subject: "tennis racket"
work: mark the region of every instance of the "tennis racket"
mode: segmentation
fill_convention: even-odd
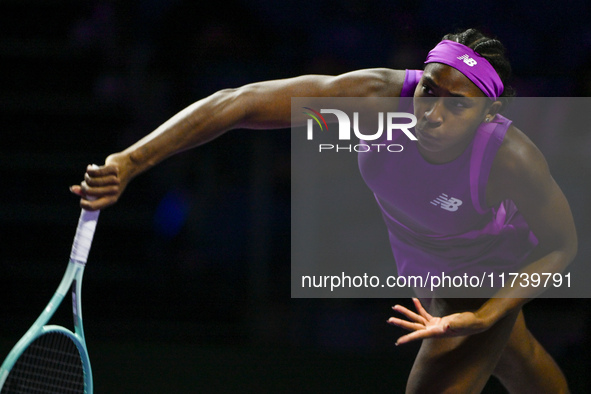
[[[81,393],[91,394],[93,390],[92,373],[84,336],[81,305],[81,293],[82,277],[98,219],[99,211],[90,212],[82,209],[67,269],[55,293],[44,310],[31,327],[12,349],[0,368],[0,394],[13,394],[54,393],[58,394]],[[60,326],[47,324],[71,287],[74,324],[74,332]]]

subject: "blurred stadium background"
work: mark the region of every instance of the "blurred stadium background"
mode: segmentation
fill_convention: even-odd
[[[67,187],[80,181],[87,163],[102,164],[106,155],[126,147],[190,103],[217,90],[256,81],[313,73],[335,74],[365,67],[420,68],[426,52],[446,33],[472,26],[499,37],[505,44],[515,72],[514,84],[520,96],[588,96],[591,92],[591,7],[584,1],[532,3],[524,0],[466,2],[359,0],[276,1],[266,0],[195,1],[183,0],[1,0],[0,5],[0,180],[0,354],[2,358],[44,307],[64,271],[79,208]],[[402,392],[417,346],[395,348],[393,344],[402,331],[385,324],[392,304],[410,300],[322,300],[290,298],[290,154],[288,131],[245,132],[237,130],[202,148],[179,155],[134,181],[119,204],[102,213],[84,284],[85,324],[98,393],[247,392]],[[526,307],[530,327],[563,367],[574,392],[588,392],[590,386],[589,300],[536,300]],[[559,145],[555,135],[531,135],[546,155],[575,212],[580,238],[579,262],[590,260],[591,134],[588,129],[562,131]],[[494,381],[485,392],[503,392]]]

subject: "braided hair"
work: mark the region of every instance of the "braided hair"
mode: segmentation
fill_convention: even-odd
[[[467,46],[486,59],[493,67],[498,74],[504,86],[504,90],[500,97],[504,107],[509,103],[510,99],[516,95],[515,90],[507,84],[511,77],[512,73],[511,65],[505,55],[505,47],[499,40],[492,38],[486,36],[477,29],[468,29],[458,33],[445,35],[441,40],[449,40],[457,42]]]

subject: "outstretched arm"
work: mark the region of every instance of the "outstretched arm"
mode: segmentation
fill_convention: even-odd
[[[286,79],[249,84],[239,88],[222,90],[189,106],[171,118],[151,133],[123,151],[109,156],[104,166],[97,169],[88,168],[83,183],[71,187],[72,192],[82,197],[81,205],[84,209],[93,210],[102,209],[116,202],[131,179],[176,153],[190,149],[211,141],[229,130],[238,128],[259,129],[285,128],[290,126],[291,118],[291,97],[394,97],[399,96],[404,78],[404,71],[381,69],[355,71],[337,76],[309,75]],[[89,201],[85,196],[93,196],[97,200]]]
[[[538,245],[529,258],[529,263],[520,272],[530,277],[535,274],[563,272],[574,258],[577,251],[577,237],[572,214],[565,196],[552,177],[542,153],[518,129],[511,128],[494,162],[489,181],[487,195],[490,206],[509,198],[514,202],[538,240]],[[433,337],[447,337],[473,334],[486,330],[508,314],[519,309],[530,300],[536,297],[545,289],[541,286],[520,286],[506,286],[498,291],[493,298],[489,299],[477,311],[460,313],[442,317],[431,317],[415,299],[415,304],[418,314],[397,305],[393,309],[407,317],[408,321],[393,317],[387,321],[413,332],[400,338],[398,343]]]

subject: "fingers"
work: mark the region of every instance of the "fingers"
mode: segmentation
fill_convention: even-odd
[[[70,187],[70,191],[80,197],[81,197],[80,206],[84,209],[91,211],[101,209],[116,202],[121,192],[121,182],[118,176],[118,167],[111,165],[101,167],[94,165],[89,165],[84,176],[84,180],[78,185],[74,185]]]
[[[84,195],[82,191],[82,187],[79,185],[74,185],[70,187],[70,191],[74,194],[79,195],[77,196],[83,197]]]
[[[396,305],[391,308],[405,316],[410,320],[405,320],[395,317],[391,317],[387,322],[412,332],[399,338],[396,343],[397,346],[406,343],[417,340],[438,336],[442,335],[442,330],[438,327],[434,327],[429,323],[433,321],[433,317],[424,309],[418,298],[413,298],[414,305],[418,313],[416,313],[401,305]]]
[[[106,186],[119,185],[120,183],[116,169],[113,169],[116,171],[104,171],[100,172],[96,171],[88,171],[85,173],[84,180],[89,187],[99,187]]]
[[[428,338],[439,337],[443,334],[441,330],[436,328],[436,329],[423,330],[415,331],[409,334],[405,335],[401,337],[397,340],[396,345],[397,346],[408,343],[413,341],[426,339]]]
[[[412,321],[419,323],[420,323],[424,326],[428,323],[428,319],[400,305],[395,305],[395,306],[391,308],[402,314]]]
[[[96,165],[88,165],[86,171],[86,175],[87,175],[93,178],[104,177],[108,177],[112,176],[116,178],[118,177],[118,167],[114,165],[107,165],[100,167]]]
[[[425,325],[420,323],[412,322],[405,320],[393,317],[392,317],[388,319],[387,323],[395,325],[400,327],[409,331],[414,331],[421,330],[425,329]]]
[[[482,325],[473,312],[466,312],[456,313],[441,317],[433,317],[425,310],[417,298],[413,298],[413,302],[418,313],[413,312],[405,307],[397,305],[392,308],[410,320],[403,320],[392,316],[387,322],[412,332],[399,338],[395,345],[405,344],[409,342],[428,338],[451,337],[470,335],[486,330],[488,327]]]
[[[419,313],[422,316],[427,320],[431,320],[432,318],[432,316],[425,310],[420,301],[418,298],[414,298],[412,299],[416,309]]]

